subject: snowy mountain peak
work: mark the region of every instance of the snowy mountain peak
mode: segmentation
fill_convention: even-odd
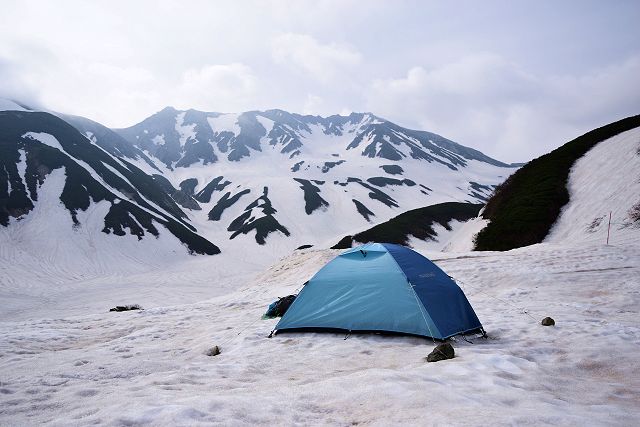
[[[353,149],[363,157],[384,159],[395,162],[408,158],[441,163],[455,170],[473,159],[500,166],[506,165],[467,147],[462,146],[436,134],[407,129],[369,113],[352,113],[348,116],[334,115],[326,117],[296,114],[280,110],[252,111],[241,113],[220,113],[191,110],[178,110],[168,107],[136,125],[116,131],[135,146],[156,158],[169,169],[194,165],[214,163],[224,158],[228,161],[239,161],[269,147],[277,148],[284,160],[310,153],[322,154],[325,158],[338,157]]]
[[[333,245],[337,238],[363,230],[412,209],[449,201],[480,203],[488,197],[492,189],[515,170],[470,148],[432,133],[406,129],[370,113],[352,113],[348,115],[312,116],[276,110],[223,113],[166,108],[130,128],[113,130],[85,118],[60,114],[11,111],[1,113],[3,146],[8,150],[0,168],[0,190],[5,189],[4,205],[0,206],[0,224],[29,232],[32,228],[17,226],[39,209],[40,195],[54,204],[63,224],[70,221],[68,233],[81,240],[79,230],[92,229],[90,244],[94,246],[107,234],[109,243],[131,236],[149,246],[156,240],[165,241],[158,250],[187,252],[212,254],[222,251],[222,255],[266,264],[302,245]]]

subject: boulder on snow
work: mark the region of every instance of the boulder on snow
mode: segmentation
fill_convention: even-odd
[[[554,326],[555,324],[555,322],[553,318],[549,317],[545,317],[541,322],[542,325],[545,326]]]
[[[135,304],[131,305],[117,306],[108,310],[111,312],[118,312],[134,310],[141,310],[142,308],[139,304]]]
[[[207,350],[205,354],[208,356],[216,356],[220,354],[221,353],[220,350],[219,346],[213,346],[213,347]]]
[[[450,359],[454,358],[455,353],[454,349],[450,343],[444,343],[437,345],[434,349],[427,357],[427,362],[436,362],[442,360]]]

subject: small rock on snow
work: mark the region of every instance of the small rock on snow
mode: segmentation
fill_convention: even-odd
[[[555,322],[553,318],[549,317],[545,317],[541,322],[542,325],[545,326],[554,326],[555,324]]]
[[[442,360],[450,359],[454,358],[455,352],[454,354],[454,349],[450,343],[444,343],[435,347],[433,351],[427,356],[427,362],[436,362]]]
[[[209,356],[215,356],[220,354],[220,350],[219,346],[215,346],[207,350],[206,355]]]
[[[140,305],[136,304],[132,305],[117,306],[108,310],[111,312],[117,312],[135,310],[140,310],[142,309]]]

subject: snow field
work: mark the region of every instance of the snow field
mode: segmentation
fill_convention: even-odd
[[[385,176],[379,166],[352,149],[342,154],[350,168],[337,166],[324,175],[319,170],[303,178],[326,180],[321,195],[336,209],[352,212],[337,222],[334,214],[320,210],[310,216],[304,215],[302,191],[285,168],[270,178],[273,167],[290,168],[275,147],[266,147],[250,161],[220,162],[213,168],[195,166],[168,174],[176,186],[183,178],[198,177],[200,190],[212,176],[223,175],[233,182],[225,191],[253,190],[222,215],[224,219],[234,218],[268,186],[278,219],[293,233],[291,240],[274,232],[262,248],[254,244],[252,234],[229,241],[225,226],[205,219],[219,194],[199,212],[189,212],[200,232],[222,247],[223,256],[189,257],[180,242],[160,226],[161,237],[139,240],[134,236],[117,237],[99,232],[108,204],[99,202],[78,215],[82,226],[72,229],[70,216],[58,200],[65,180],[64,170],[54,170],[42,186],[34,212],[0,230],[0,412],[0,425],[300,425],[636,425],[640,415],[640,325],[640,249],[637,227],[625,217],[640,195],[640,130],[632,130],[599,144],[575,164],[568,181],[571,199],[545,243],[502,253],[469,253],[472,236],[484,226],[484,219],[455,224],[451,233],[439,228],[438,242],[410,242],[458,281],[489,334],[489,339],[454,340],[456,359],[432,364],[424,362],[434,343],[422,338],[355,334],[285,333],[266,339],[278,320],[260,320],[270,301],[293,292],[340,251],[305,249],[278,261],[278,256],[301,244],[329,241],[359,227],[363,221],[331,182],[353,176]],[[402,164],[407,177],[425,176],[426,182],[444,182],[419,205],[438,203],[466,193],[463,186],[470,182],[499,182],[494,166],[473,163],[458,178],[445,180],[445,167],[408,160]],[[403,208],[390,209],[368,199],[367,190],[351,183],[347,190],[376,213],[375,222],[394,216],[418,202],[414,188],[383,187]],[[341,142],[316,132],[314,144],[305,144],[305,160],[317,167]],[[615,212],[611,245],[604,246],[606,222],[595,221],[610,210]],[[235,116],[223,115],[208,123],[219,129],[236,129]],[[136,303],[145,307],[141,312],[108,313],[111,306]],[[194,128],[175,123],[185,142]],[[204,353],[215,344],[221,346],[222,354],[210,358]],[[557,321],[554,327],[541,327],[540,320],[549,315]],[[255,185],[250,176],[263,175],[265,181]]]
[[[0,424],[13,425],[244,425],[248,424],[295,425],[487,425],[540,424],[555,425],[633,425],[640,415],[640,364],[636,355],[640,340],[638,324],[640,245],[577,247],[543,244],[504,253],[424,253],[458,280],[491,338],[454,341],[456,359],[427,365],[424,359],[434,344],[422,338],[353,334],[346,341],[343,334],[281,333],[271,339],[265,338],[278,320],[259,320],[267,305],[276,298],[293,292],[339,251],[297,251],[251,280],[237,280],[232,292],[197,304],[152,307],[140,312],[108,313],[105,308],[76,316],[64,316],[42,309],[30,319],[0,322]],[[557,321],[556,327],[543,327],[538,322],[547,314]],[[221,345],[222,353],[214,358],[203,354],[213,345]],[[212,273],[216,267],[203,265],[198,273],[202,278]],[[178,286],[179,277],[167,278]],[[525,308],[534,318],[521,314]]]

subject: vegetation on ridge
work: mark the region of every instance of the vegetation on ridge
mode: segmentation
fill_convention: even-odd
[[[505,182],[498,186],[487,204],[482,216],[491,222],[475,237],[475,250],[508,250],[542,242],[559,216],[562,208],[569,200],[567,185],[570,170],[574,163],[598,143],[626,131],[640,126],[640,114],[595,129],[528,163],[508,178]]]
[[[354,241],[363,243],[374,242],[392,243],[406,245],[410,236],[423,240],[432,240],[437,236],[433,227],[437,223],[445,228],[450,229],[449,223],[451,220],[466,221],[477,216],[483,205],[457,202],[447,202],[416,209],[405,212],[385,222],[352,236],[346,236],[331,249],[344,249],[352,247]]]

